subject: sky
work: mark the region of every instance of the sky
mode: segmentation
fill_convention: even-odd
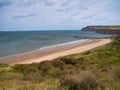
[[[13,30],[79,30],[83,27],[90,25],[120,25],[120,0],[0,0],[0,31],[3,31],[8,30],[6,31]]]

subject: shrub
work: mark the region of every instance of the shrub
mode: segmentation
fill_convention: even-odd
[[[99,87],[100,89],[100,85],[101,86],[99,81],[97,77],[90,71],[86,71],[81,74],[80,84],[80,88],[84,90],[95,89]]]
[[[33,72],[37,72],[38,70],[37,66],[32,66],[32,64],[27,64],[21,65],[23,64],[18,64],[14,66],[13,65],[13,69],[17,72],[22,73],[27,73],[28,74]]]
[[[23,76],[23,80],[38,81],[40,81],[40,82],[44,80],[44,79],[41,75],[40,73],[36,72],[37,73],[33,73],[27,74]]]
[[[0,68],[8,67],[10,65],[6,64],[1,64],[0,62]]]
[[[67,76],[63,77],[60,81],[60,85],[63,86],[69,87],[67,88],[70,90],[92,90],[90,89],[94,90],[93,89],[101,88],[101,86],[95,75],[91,72],[90,71],[86,71],[84,72],[78,77],[73,77]]]
[[[91,53],[91,51],[86,51],[86,53],[85,51],[83,55],[87,55]]]
[[[116,68],[115,68],[113,72],[114,78],[116,81],[120,81],[120,68],[118,67]]]
[[[13,66],[14,71],[21,73],[23,73],[26,66],[27,65],[17,64]]]
[[[54,66],[48,61],[43,61],[45,62],[41,62],[38,68],[39,68],[40,71],[42,75],[45,75],[49,76],[50,75],[51,76],[54,72]]]
[[[53,61],[51,61],[51,63],[54,67],[61,68],[59,69],[63,70],[65,66],[64,62],[57,60]]]
[[[75,64],[77,63],[74,61],[77,61],[70,58],[68,58],[62,57],[64,58],[59,59],[66,64],[76,65]]]

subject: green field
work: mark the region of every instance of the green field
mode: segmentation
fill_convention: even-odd
[[[118,37],[114,37],[111,43],[100,47],[98,47],[92,50],[81,53],[71,55],[63,57],[60,57],[52,61],[45,61],[40,63],[36,63],[21,65],[10,66],[5,64],[0,64],[0,90],[120,90],[120,36],[116,36]]]

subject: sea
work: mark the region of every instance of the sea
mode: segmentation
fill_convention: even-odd
[[[48,48],[49,46],[49,48],[58,46],[62,45],[61,46],[65,44],[76,43],[78,41],[82,43],[89,41],[88,39],[84,39],[80,40],[77,38],[75,38],[75,36],[84,37],[108,37],[109,35],[94,33],[96,32],[86,32],[78,30],[43,30],[41,31],[0,31],[0,57],[1,57],[17,54],[31,51],[39,49]]]

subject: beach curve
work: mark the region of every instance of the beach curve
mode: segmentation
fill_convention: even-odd
[[[92,39],[89,41],[81,44],[75,45],[71,47],[56,48],[48,51],[44,50],[46,51],[39,52],[39,51],[27,53],[20,55],[4,57],[5,58],[0,58],[0,63],[6,63],[11,65],[20,64],[27,64],[35,62],[35,63],[45,61],[52,60],[56,58],[69,55],[82,52],[89,50],[90,50],[99,46],[101,46],[107,44],[111,42],[111,39]]]

